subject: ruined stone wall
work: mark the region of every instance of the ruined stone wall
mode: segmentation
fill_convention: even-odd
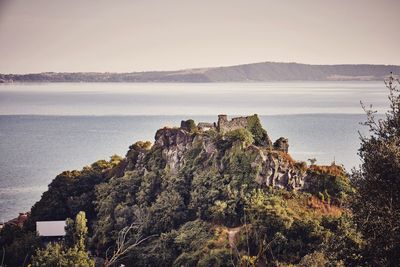
[[[226,115],[219,115],[218,118],[218,130],[223,133],[226,132],[238,129],[245,128],[248,126],[248,117],[241,117],[233,118],[232,120],[228,121]]]
[[[215,129],[217,128],[216,123],[209,123],[203,122],[199,122],[197,126],[197,128],[201,131],[207,131],[211,129]]]

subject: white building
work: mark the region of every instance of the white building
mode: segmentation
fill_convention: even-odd
[[[48,237],[57,237],[64,236],[65,234],[65,230],[66,222],[65,220],[63,221],[40,221],[36,222],[36,229],[39,235],[39,236]]]

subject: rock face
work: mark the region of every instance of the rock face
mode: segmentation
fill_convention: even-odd
[[[304,185],[304,180],[306,176],[306,172],[301,165],[296,166],[292,161],[283,155],[279,153],[272,153],[270,152],[265,154],[264,153],[265,159],[262,163],[262,168],[257,178],[257,182],[264,185],[268,186],[284,188],[291,190],[294,189],[301,189]]]
[[[173,129],[165,128],[157,131],[155,138],[155,148],[161,149],[162,153],[162,157],[166,163],[166,167],[173,173],[177,173],[182,166],[184,162],[182,158],[184,155],[184,153],[193,147],[193,142],[194,136],[187,131],[182,129]]]
[[[225,139],[225,134],[229,132],[228,129],[235,129],[246,128],[247,116],[245,119],[231,120],[234,122],[222,132],[218,133],[210,130],[204,131],[191,132],[187,124],[182,122],[181,128],[165,128],[161,129],[156,132],[154,145],[151,149],[145,146],[143,142],[132,146],[127,155],[127,170],[138,171],[143,174],[152,170],[148,163],[150,155],[157,155],[160,157],[159,161],[159,167],[166,170],[172,174],[178,174],[187,166],[187,162],[193,161],[193,154],[197,155],[195,159],[197,172],[204,171],[206,172],[213,168],[222,175],[230,172],[230,162],[234,160],[238,157],[250,160],[249,165],[250,169],[248,172],[252,175],[254,182],[260,185],[284,188],[289,189],[299,189],[303,187],[307,166],[303,163],[296,162],[287,154],[288,150],[288,140],[284,138],[279,138],[274,144],[273,149],[263,146],[258,146],[254,144],[246,146],[238,140],[230,143]],[[221,118],[218,124],[221,127]]]

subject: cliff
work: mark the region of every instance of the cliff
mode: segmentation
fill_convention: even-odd
[[[201,122],[197,124],[193,120],[182,121],[181,127],[160,129],[156,132],[154,143],[138,141],[131,146],[124,158],[115,156],[109,161],[99,161],[79,171],[65,172],[56,177],[42,197],[32,208],[30,217],[24,227],[27,232],[35,231],[35,222],[45,220],[63,220],[68,217],[72,218],[80,211],[85,211],[90,227],[89,250],[100,258],[107,258],[106,252],[115,246],[120,232],[128,226],[134,224],[136,232],[127,238],[152,236],[146,242],[128,252],[119,262],[129,266],[219,266],[235,265],[249,261],[263,263],[272,261],[270,252],[265,250],[264,244],[271,243],[276,263],[296,264],[331,240],[326,237],[338,235],[341,228],[331,228],[330,224],[324,225],[324,218],[329,217],[332,223],[338,223],[344,211],[341,207],[351,189],[347,176],[341,166],[309,166],[304,162],[295,161],[289,154],[288,140],[282,137],[273,142],[265,129],[261,125],[257,115],[228,119],[226,115],[220,115],[217,122]]]
[[[248,168],[249,172],[254,181],[261,186],[270,186],[284,188],[289,190],[302,188],[306,179],[306,167],[305,163],[296,162],[287,154],[288,150],[288,144],[284,147],[277,145],[281,141],[277,141],[276,145],[272,148],[272,143],[266,131],[261,128],[257,115],[234,118],[229,122],[226,115],[220,115],[215,128],[205,131],[195,128],[190,131],[180,128],[166,128],[158,130],[155,137],[154,150],[159,150],[165,163],[167,169],[172,173],[176,174],[186,166],[189,160],[204,159],[201,165],[193,166],[196,167],[198,173],[205,165],[208,172],[211,167],[215,169],[216,173],[223,174],[230,171],[230,164],[233,159],[239,155],[248,160],[249,166],[240,166]],[[133,166],[142,173],[146,173],[145,164],[140,159],[146,159],[145,155],[141,155],[139,158],[135,157],[133,161],[128,155],[128,165]],[[137,152],[134,147],[127,154],[147,153],[140,148]],[[250,125],[251,120],[258,124],[257,126]],[[261,137],[257,136],[257,131],[261,131]],[[192,154],[191,158],[187,157]]]

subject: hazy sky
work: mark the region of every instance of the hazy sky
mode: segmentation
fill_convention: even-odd
[[[0,0],[0,73],[21,73],[51,71],[101,71],[122,72],[152,70],[162,70],[229,65],[266,61],[294,62],[324,64],[353,63],[400,64],[400,0],[279,0],[273,1],[259,0],[113,0]]]

